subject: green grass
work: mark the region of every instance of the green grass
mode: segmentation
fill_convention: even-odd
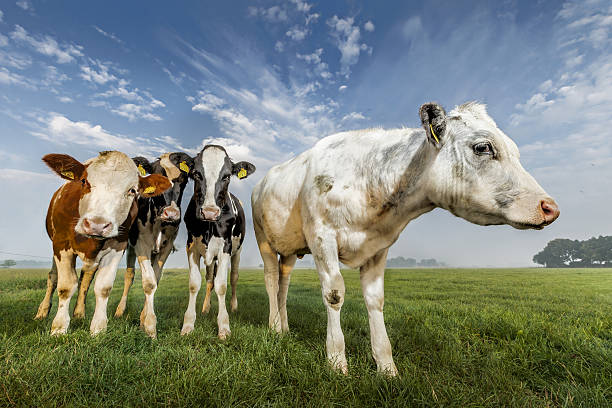
[[[48,336],[58,299],[44,323],[32,320],[45,289],[46,270],[0,270],[0,406],[196,406],[417,406],[496,407],[553,406],[612,407],[612,271],[608,269],[392,270],[386,272],[386,323],[400,377],[392,380],[377,374],[370,350],[367,316],[356,271],[344,271],[347,292],[342,317],[350,375],[346,376],[330,371],[325,359],[326,314],[321,299],[317,275],[314,271],[296,270],[292,276],[288,305],[291,333],[282,337],[267,330],[268,303],[261,271],[242,270],[238,288],[239,312],[230,315],[232,337],[223,343],[216,338],[216,296],[209,316],[198,315],[194,332],[185,338],[179,335],[188,296],[188,279],[186,270],[166,270],[155,298],[159,339],[150,340],[137,327],[144,296],[138,279],[129,297],[127,316],[121,319],[110,318],[107,332],[92,339],[88,330],[94,304],[93,291],[88,299],[86,320],[72,321],[68,334],[60,338]],[[110,317],[120,298],[123,270],[119,275],[109,302]],[[200,291],[198,312],[204,296]]]

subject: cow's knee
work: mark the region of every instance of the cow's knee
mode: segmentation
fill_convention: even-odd
[[[144,280],[143,283],[143,289],[145,294],[147,295],[151,295],[155,290],[157,286],[155,280]]]
[[[336,310],[340,310],[343,304],[344,300],[344,291],[337,289],[331,289],[324,295],[326,303],[332,308]]]
[[[224,296],[226,293],[227,289],[227,285],[224,281],[223,283],[214,286],[215,292],[216,292],[218,296]]]

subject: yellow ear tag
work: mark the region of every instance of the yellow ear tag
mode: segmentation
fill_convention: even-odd
[[[179,165],[180,170],[185,171],[183,172],[189,173],[190,170],[188,165],[187,165],[185,161],[181,161]]]
[[[139,164],[138,166],[138,170],[142,177],[146,176],[146,170],[142,167],[143,166]]]
[[[61,174],[66,177],[72,180],[74,180],[74,173],[71,171],[62,171]]]
[[[432,124],[430,122],[429,127],[430,127],[431,133],[438,144],[440,144],[439,140],[434,131],[433,130]]]
[[[245,178],[247,175],[247,171],[243,168],[238,172],[237,177],[240,179]]]
[[[150,186],[146,188],[145,188],[143,192],[143,194],[150,194],[155,193],[156,189],[154,186]]]

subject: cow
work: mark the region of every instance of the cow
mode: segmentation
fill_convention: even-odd
[[[142,176],[149,174],[160,174],[167,177],[172,182],[172,187],[166,190],[163,194],[153,197],[139,197],[137,201],[138,205],[138,215],[130,230],[127,251],[126,250],[127,266],[124,278],[124,288],[122,296],[115,313],[116,318],[123,316],[127,303],[127,297],[135,275],[135,261],[138,260],[143,276],[143,285],[149,286],[150,290],[145,292],[145,304],[140,316],[140,325],[150,337],[156,338],[156,317],[154,311],[154,294],[162,274],[163,267],[174,246],[174,241],[179,231],[181,211],[180,206],[183,193],[187,183],[189,170],[193,159],[187,154],[180,152],[164,154],[151,164],[146,158],[140,156],[132,158]],[[84,310],[86,293],[92,277],[81,274],[79,289],[79,296],[74,310]]]
[[[557,204],[521,165],[517,145],[499,129],[482,104],[471,102],[457,107],[448,114],[438,103],[425,103],[419,110],[422,129],[374,129],[343,132],[323,138],[310,149],[282,164],[273,167],[252,191],[252,209],[255,235],[264,264],[265,283],[269,299],[269,326],[278,332],[289,331],[286,304],[290,274],[298,256],[312,253],[320,281],[323,301],[327,311],[326,356],[334,369],[347,373],[344,338],[340,323],[340,314],[346,293],[338,262],[359,269],[362,291],[368,312],[372,352],[379,371],[392,376],[397,374],[383,318],[384,290],[384,271],[388,249],[411,220],[438,207],[475,224],[484,225],[507,224],[519,229],[541,229],[560,216]]]
[[[231,284],[232,288],[231,311],[237,310],[236,290],[241,249],[245,234],[245,214],[240,200],[228,191],[231,176],[235,175],[241,180],[255,172],[255,166],[245,160],[233,164],[223,146],[213,145],[206,145],[195,158],[189,175],[194,181],[194,193],[187,208],[184,218],[188,233],[187,252],[189,267],[189,300],[182,327],[181,334],[186,335],[193,331],[196,318],[195,303],[201,284],[200,258],[204,259],[207,271],[206,278],[207,282],[203,313],[207,312],[210,305],[210,293],[213,286],[217,295],[219,306],[217,319],[219,339],[224,340],[230,335],[229,316],[226,309],[225,298],[228,270],[231,266]]]
[[[115,277],[118,264],[127,245],[129,230],[138,213],[137,197],[152,197],[163,193],[171,184],[165,176],[155,174],[147,177],[141,177],[133,161],[123,153],[115,151],[103,151],[98,156],[83,163],[66,154],[47,154],[42,159],[56,174],[68,181],[53,194],[46,217],[46,228],[53,245],[53,265],[49,273],[45,297],[39,307],[36,319],[47,318],[53,293],[57,287],[59,301],[56,315],[52,323],[51,335],[66,334],[70,322],[69,307],[70,300],[77,288],[77,278],[75,268],[76,256],[80,257],[83,263],[82,274],[92,277],[97,270],[98,276],[94,287],[96,305],[89,332],[94,335],[106,329],[107,325],[106,305]]]

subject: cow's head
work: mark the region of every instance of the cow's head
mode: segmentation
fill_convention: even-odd
[[[474,102],[464,104],[451,111],[448,116],[440,105],[433,103],[424,104],[420,109],[420,117],[429,142],[438,152],[430,170],[428,190],[431,200],[439,206],[471,222],[482,225],[507,224],[519,229],[540,229],[556,220],[559,215],[557,204],[522,166],[519,160],[519,151],[515,143],[499,129],[491,117],[487,114],[485,106]]]
[[[80,234],[95,238],[109,238],[118,235],[120,227],[127,218],[134,199],[138,196],[151,197],[163,193],[170,185],[168,179],[161,175],[153,175],[146,177],[142,177],[133,161],[125,154],[115,151],[106,151],[83,163],[66,154],[49,154],[43,157],[43,161],[61,177],[76,185],[80,191],[78,208],[80,217],[76,221],[75,231]]]
[[[181,211],[180,206],[184,190],[188,180],[188,175],[193,165],[193,158],[186,154],[181,152],[175,153],[165,153],[155,162],[149,163],[147,159],[142,157],[135,157],[133,159],[142,175],[151,173],[164,175],[171,181],[172,186],[161,195],[152,198],[156,212],[155,216],[159,218],[162,222],[175,224],[180,222]]]
[[[228,198],[228,188],[231,176],[234,175],[241,179],[246,178],[255,171],[255,166],[248,162],[244,161],[233,163],[222,146],[214,145],[208,145],[195,157],[190,175],[194,181],[194,196],[196,204],[196,216],[202,220],[214,221],[218,219],[221,213],[221,210],[225,205]]]

